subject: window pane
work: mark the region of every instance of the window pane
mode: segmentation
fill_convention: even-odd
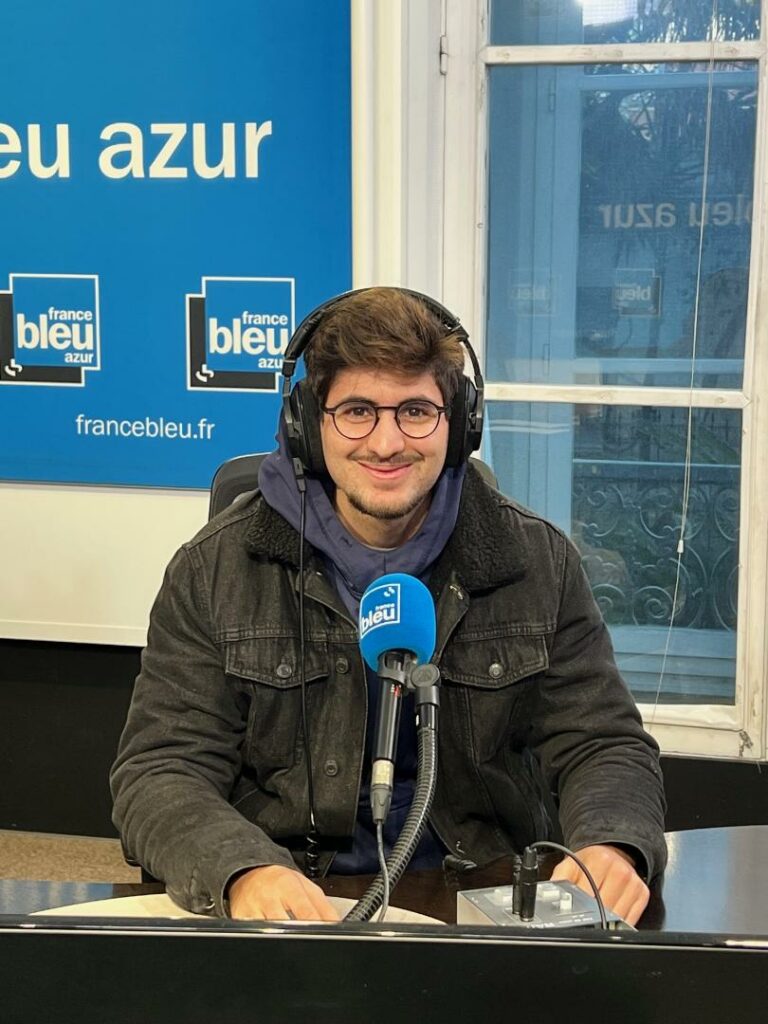
[[[490,458],[502,491],[555,522],[571,536],[583,555],[584,567],[613,638],[617,662],[637,697],[654,702],[669,634],[677,574],[677,548],[682,512],[688,409],[491,402],[488,407]],[[663,702],[733,703],[735,691],[735,638],[737,602],[741,413],[734,410],[695,409],[692,418],[690,497],[674,618],[660,697]]]
[[[756,66],[750,63],[718,65],[713,75],[693,64],[604,67],[493,67],[490,72],[490,164],[489,168],[487,378],[528,382],[688,387],[690,383],[695,327],[697,323],[693,386],[739,388],[742,380],[751,227],[756,108]],[[706,199],[703,194],[708,115],[711,111]]]
[[[490,42],[496,45],[640,43],[645,42],[682,42],[708,40],[713,36],[719,40],[748,40],[760,37],[759,0],[718,0],[715,4],[698,0],[549,0],[491,0]]]

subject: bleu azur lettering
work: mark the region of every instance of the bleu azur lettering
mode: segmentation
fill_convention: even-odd
[[[362,633],[375,626],[397,621],[396,606],[394,603],[378,606],[369,613],[363,614],[360,624]]]
[[[623,284],[615,287],[614,292],[616,301],[622,303],[643,301],[648,302],[652,300],[652,289],[650,285],[644,286],[637,284]]]
[[[597,209],[602,227],[606,229],[665,229],[679,227],[699,228],[702,224],[723,227],[751,224],[753,208],[751,199],[745,195],[739,195],[709,200],[703,203],[694,200],[674,202],[648,203],[628,203],[624,202],[600,204]]]
[[[254,179],[259,177],[260,148],[273,131],[272,120],[247,122],[240,126],[231,121],[210,127],[204,123],[151,123],[148,128],[129,122],[114,122],[105,126],[99,135],[105,144],[97,156],[99,171],[107,178],[185,179],[189,177],[204,179],[245,177]],[[29,124],[18,130],[12,125],[0,121],[0,179],[12,177],[24,168],[37,179],[71,178],[70,124],[64,123],[44,127],[39,124]],[[189,138],[191,145],[181,145]]]
[[[243,329],[241,320],[236,318],[227,325],[221,324],[212,316],[208,321],[209,350],[213,354],[260,355],[265,352],[271,356],[281,356],[285,351],[290,339],[290,331],[287,326],[277,329],[271,325],[265,328],[250,326]]]
[[[47,312],[34,319],[27,319],[23,313],[16,314],[16,330],[17,346],[19,350],[51,350],[64,351],[68,350],[93,352],[95,347],[95,336],[92,310],[61,310],[51,307]]]

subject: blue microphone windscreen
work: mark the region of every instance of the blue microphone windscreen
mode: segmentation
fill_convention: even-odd
[[[369,585],[361,599],[359,615],[360,645],[364,659],[372,669],[377,670],[379,656],[386,651],[402,650],[411,652],[420,664],[428,662],[434,653],[436,637],[436,619],[433,599],[427,587],[416,578],[405,573],[392,573],[378,578]]]

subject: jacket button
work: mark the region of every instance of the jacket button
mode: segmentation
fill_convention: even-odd
[[[276,674],[279,678],[283,679],[287,679],[291,677],[293,673],[293,669],[288,663],[282,663],[277,666],[276,670]]]
[[[497,679],[501,677],[503,673],[503,667],[500,663],[494,662],[489,667],[488,672],[489,676],[493,679]]]
[[[335,666],[336,670],[339,674],[344,674],[348,673],[349,669],[349,662],[347,658],[343,657],[338,657],[335,662]]]
[[[338,774],[339,768],[337,761],[333,759],[330,759],[325,762],[324,769],[326,775],[330,777],[334,777]]]

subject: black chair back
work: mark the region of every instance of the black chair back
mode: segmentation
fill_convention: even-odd
[[[215,473],[211,484],[208,519],[210,519],[228,507],[242,495],[256,489],[258,485],[258,472],[261,464],[268,453],[251,453],[231,458],[222,464]]]

